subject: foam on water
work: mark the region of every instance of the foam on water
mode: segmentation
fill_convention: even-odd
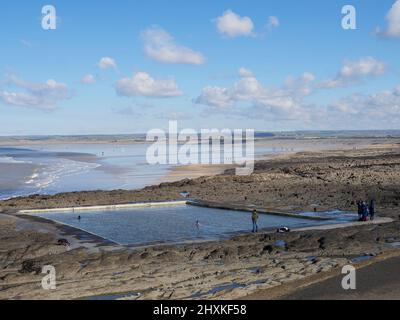
[[[0,163],[10,164],[19,163],[32,163],[28,161],[17,160],[12,157],[8,156],[0,156]]]
[[[75,161],[67,159],[56,159],[58,160],[45,163],[38,163],[45,168],[34,173],[29,181],[30,184],[34,184],[38,192],[45,192],[50,186],[54,186],[60,180],[70,176],[87,173],[91,170],[98,168],[101,164],[93,163],[88,163]],[[53,188],[56,189],[52,192],[56,192],[57,188]]]
[[[141,188],[158,183],[175,165],[149,165],[146,160],[146,152],[149,145],[145,143],[135,144],[83,143],[79,144],[44,144],[15,147],[0,147],[0,164],[5,163],[19,164],[24,163],[32,165],[32,171],[23,176],[17,173],[19,168],[15,167],[14,181],[13,186],[9,187],[4,179],[0,176],[0,199],[37,194],[45,194],[50,195],[58,193],[82,191],[123,189],[128,190]],[[266,154],[280,152],[261,147],[255,150],[258,156]]]

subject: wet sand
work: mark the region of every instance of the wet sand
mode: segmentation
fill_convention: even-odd
[[[26,181],[30,179],[35,172],[40,166],[27,163],[0,163],[0,192],[5,192],[11,190],[16,190],[19,186],[23,185]]]
[[[314,277],[314,281],[319,281],[345,264],[352,263],[354,258],[367,256],[378,261],[388,255],[400,255],[399,250],[392,244],[400,241],[399,203],[400,199],[400,160],[399,139],[392,139],[363,149],[357,148],[317,152],[302,152],[295,155],[287,155],[257,162],[254,174],[247,177],[234,176],[231,171],[212,177],[203,177],[162,184],[135,191],[110,191],[81,192],[49,196],[34,196],[0,202],[0,207],[3,213],[0,218],[0,299],[71,299],[117,293],[128,293],[130,299],[232,299],[249,297],[260,292],[264,298],[267,292],[286,286],[296,289],[296,283]],[[66,207],[84,205],[117,204],[134,202],[176,200],[181,198],[182,191],[189,191],[192,198],[218,203],[292,212],[333,209],[354,210],[354,201],[359,198],[368,199],[372,197],[377,200],[377,212],[380,217],[391,217],[394,222],[360,223],[344,228],[294,231],[286,234],[267,233],[238,235],[228,240],[135,248],[113,245],[90,235],[37,218],[14,215],[17,209]],[[41,289],[41,267],[50,264],[57,269],[58,290],[48,291]],[[70,251],[56,244],[59,238],[68,238],[73,245]]]
[[[357,139],[352,138],[344,139],[294,139],[271,138],[267,139],[260,139],[255,141],[255,150],[267,150],[270,152],[264,152],[257,151],[256,160],[268,160],[278,158],[282,159],[292,156],[298,152],[310,152],[328,150],[351,150],[357,148],[363,148],[384,145],[392,140],[386,138],[374,139],[369,138]],[[183,179],[193,179],[206,176],[211,176],[221,174],[228,169],[236,168],[236,165],[210,165],[192,164],[194,165],[179,166],[173,167],[166,176],[162,177],[159,182],[172,182],[179,181]]]

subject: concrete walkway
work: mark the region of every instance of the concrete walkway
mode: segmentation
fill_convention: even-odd
[[[344,275],[340,275],[299,290],[294,293],[282,297],[279,299],[290,300],[370,300],[381,299],[400,300],[400,256],[369,265],[356,271],[356,290],[344,290],[341,285]]]

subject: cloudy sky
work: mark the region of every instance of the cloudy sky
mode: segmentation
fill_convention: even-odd
[[[51,1],[2,0],[0,6],[0,134],[58,134],[139,133],[155,128],[166,128],[169,120],[178,120],[179,128],[252,128],[260,131],[354,129],[400,129],[400,0],[370,0],[366,1],[272,0],[183,0]],[[54,5],[57,13],[57,30],[42,30],[42,6],[46,4]],[[342,29],[342,6],[350,4],[356,8],[357,30]]]

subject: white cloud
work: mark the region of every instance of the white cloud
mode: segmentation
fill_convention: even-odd
[[[304,97],[312,93],[312,84],[315,78],[311,73],[304,73],[300,78],[289,78],[283,87],[279,88],[267,87],[263,86],[253,74],[250,70],[242,68],[239,71],[240,79],[233,84],[230,88],[206,86],[203,90],[199,97],[195,99],[195,103],[206,105],[213,107],[222,108],[231,107],[241,102],[248,102],[255,106],[260,107],[276,115],[285,115],[285,117],[294,117],[299,115],[302,101]]]
[[[358,83],[364,77],[375,76],[379,76],[385,74],[386,70],[386,65],[382,62],[375,59],[371,57],[366,57],[360,59],[356,61],[345,61],[341,69],[338,73],[334,78],[323,81],[320,85],[323,88],[334,88],[347,86],[351,84]]]
[[[357,61],[347,61],[343,66],[339,74],[343,77],[353,77],[373,75],[378,76],[376,75],[381,75],[385,73],[386,67],[384,63],[375,59],[371,57],[362,58]]]
[[[86,75],[82,77],[81,82],[81,83],[86,84],[92,84],[96,83],[96,77],[91,74],[86,74]]]
[[[233,105],[234,101],[231,97],[229,91],[225,88],[208,86],[204,88],[203,89],[201,94],[195,101],[195,103],[200,104],[212,106],[220,108],[225,108]]]
[[[203,64],[205,60],[202,54],[191,49],[187,47],[177,44],[174,39],[169,33],[162,29],[157,27],[153,27],[142,32],[142,38],[144,42],[144,50],[148,57],[160,62],[169,63],[191,64],[198,65]]]
[[[98,67],[101,69],[116,68],[117,65],[115,60],[113,58],[107,57],[102,57],[98,63]]]
[[[155,79],[151,77],[148,73],[142,72],[138,72],[130,78],[124,78],[120,80],[116,83],[116,89],[117,93],[121,95],[130,97],[137,96],[154,97],[163,98],[181,96],[182,94],[178,87],[176,83],[173,79]]]
[[[329,107],[328,112],[339,114],[349,119],[356,119],[369,120],[372,122],[379,120],[385,122],[400,121],[400,86],[393,89],[381,91],[377,93],[367,95],[363,94],[353,94],[345,97],[336,102],[332,103]]]
[[[268,18],[268,22],[267,26],[270,28],[275,28],[280,26],[280,22],[278,18],[274,16],[269,16]]]
[[[351,94],[327,104],[316,104],[308,101],[308,97],[312,94],[323,88],[312,73],[307,72],[297,77],[289,76],[281,87],[264,86],[248,69],[242,68],[238,71],[241,78],[228,87],[209,86],[205,87],[198,98],[194,100],[195,103],[210,106],[201,113],[205,116],[222,113],[227,117],[239,119],[249,119],[269,121],[273,123],[278,120],[280,125],[289,121],[291,126],[320,129],[330,128],[335,129],[374,129],[397,128],[400,121],[400,85],[391,90],[385,90],[371,94]],[[336,81],[344,81],[340,84],[350,84],[349,80],[360,79],[365,76],[384,74],[385,69],[381,63],[376,60],[367,58],[353,62],[346,62],[338,73]]]
[[[386,16],[387,25],[386,29],[382,30],[379,28],[377,28],[376,33],[378,36],[387,37],[400,38],[400,0],[397,0],[393,5],[389,11]]]
[[[8,77],[6,82],[7,86],[12,86],[14,89],[4,90],[0,91],[0,97],[3,102],[8,105],[13,106],[28,107],[46,110],[54,109],[56,107],[57,103],[67,99],[70,97],[67,85],[51,79],[46,81],[45,83],[34,83],[23,80],[15,76],[12,75]]]
[[[220,33],[229,37],[248,36],[253,35],[253,31],[254,25],[252,21],[249,17],[242,17],[235,13],[230,10],[226,10],[221,16],[216,19],[217,28]]]
[[[247,69],[243,67],[239,69],[239,73],[238,71],[240,77],[254,77],[254,76],[251,70]]]

